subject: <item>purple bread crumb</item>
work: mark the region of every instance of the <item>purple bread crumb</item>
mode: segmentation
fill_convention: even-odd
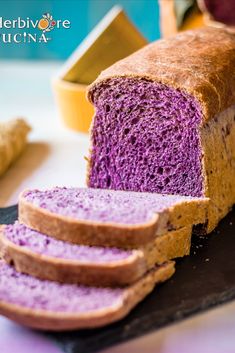
[[[176,195],[165,195],[149,193],[130,192],[88,188],[65,188],[57,187],[50,190],[43,191],[37,190],[25,191],[24,196],[25,200],[48,211],[82,221],[87,220],[96,222],[111,223],[109,222],[124,224],[140,224],[151,220],[154,213],[161,212],[174,204],[192,199],[191,197]]]
[[[4,227],[4,236],[10,241],[17,245],[30,250],[35,253],[48,256],[53,257],[72,260],[76,260],[81,262],[98,263],[107,263],[124,260],[133,254],[133,251],[127,251],[115,248],[110,248],[94,247],[79,245],[75,245],[52,238],[45,235],[36,231],[32,230],[24,225],[17,222],[13,225],[8,225]]]
[[[0,269],[0,301],[18,305],[32,309],[68,313],[82,313],[108,308],[121,302],[123,298],[124,289],[99,288],[82,286],[65,284],[44,280],[40,280],[25,274],[18,273],[14,268],[2,262]]]
[[[196,99],[185,92],[177,90],[162,84],[143,79],[121,77],[108,80],[95,87],[92,93],[96,112],[91,134],[92,143],[90,172],[88,184],[91,187],[118,190],[125,190],[173,194],[188,195],[199,197],[203,196],[203,179],[201,163],[201,147],[198,133],[202,115],[200,106]]]

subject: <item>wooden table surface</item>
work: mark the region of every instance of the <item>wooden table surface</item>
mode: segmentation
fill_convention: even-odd
[[[76,186],[84,186],[86,165],[84,158],[88,148],[88,137],[68,130],[64,127],[60,120],[54,103],[50,85],[50,79],[61,65],[57,63],[36,63],[16,62],[10,63],[0,62],[0,104],[1,110],[0,121],[16,116],[25,116],[33,129],[30,138],[30,142],[24,154],[9,170],[0,180],[0,206],[7,206],[17,202],[18,193],[27,187],[45,188],[57,185]],[[129,342],[108,349],[102,352],[111,353],[204,353],[235,353],[235,301],[212,310]],[[60,348],[40,333],[19,326],[4,318],[0,318],[0,353],[61,353]]]

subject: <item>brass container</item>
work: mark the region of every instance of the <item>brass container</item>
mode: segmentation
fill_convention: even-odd
[[[96,79],[100,72],[117,61],[131,54],[146,45],[147,41],[140,33],[128,18],[120,6],[114,6],[103,19],[93,30],[75,51],[67,61],[58,74],[52,81],[56,101],[61,115],[64,122],[68,127],[80,132],[88,132],[94,111],[93,106],[87,101],[86,94],[87,86]]]

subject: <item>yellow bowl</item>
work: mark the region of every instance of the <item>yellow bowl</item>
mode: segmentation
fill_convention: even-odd
[[[69,128],[82,132],[87,133],[89,129],[94,111],[93,107],[86,97],[86,91],[87,85],[69,82],[59,78],[55,78],[52,83],[56,101],[61,115],[64,122]]]
[[[53,81],[54,90],[59,110],[66,125],[75,130],[81,132],[88,132],[94,111],[93,106],[86,100],[86,91],[87,85],[94,81],[101,71],[113,64],[117,61],[131,54],[146,45],[147,41],[136,28],[126,15],[120,6],[114,6],[104,17],[77,48],[66,61],[58,74]]]

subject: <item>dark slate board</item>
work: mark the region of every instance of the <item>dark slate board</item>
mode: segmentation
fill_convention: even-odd
[[[202,238],[194,236],[192,250],[190,256],[178,261],[176,267],[176,274],[167,282],[158,287],[123,320],[117,323],[101,329],[91,330],[85,330],[67,333],[46,333],[54,340],[68,353],[88,353],[95,352],[107,347],[144,334],[166,325],[225,302],[235,298],[235,208],[220,224],[218,228],[207,238]],[[17,209],[15,205],[4,209],[0,209],[0,223],[11,223],[17,218]]]

